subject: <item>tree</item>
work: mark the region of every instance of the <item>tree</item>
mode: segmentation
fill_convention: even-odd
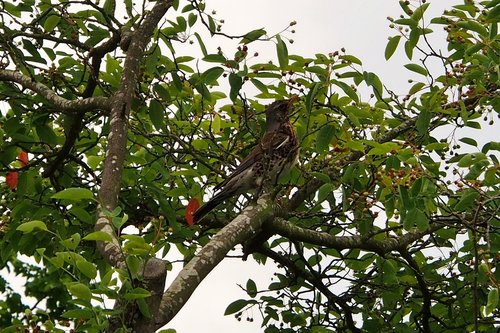
[[[1,189],[0,262],[3,269],[26,279],[25,294],[38,300],[31,308],[6,280],[1,279],[0,326],[7,332],[22,329],[61,331],[64,326],[81,332],[124,331],[151,332],[169,323],[203,279],[236,245],[243,244],[242,257],[262,263],[271,260],[278,264],[275,281],[266,288],[258,288],[250,276],[246,284],[247,299],[234,300],[225,312],[239,318],[250,307],[259,308],[265,332],[359,332],[363,331],[494,332],[498,327],[500,165],[498,159],[499,141],[478,142],[479,130],[493,130],[500,108],[499,83],[500,48],[498,32],[500,9],[496,1],[466,1],[431,19],[424,15],[430,3],[401,1],[402,16],[390,21],[394,31],[385,50],[387,60],[401,47],[409,61],[405,69],[419,75],[405,96],[398,96],[375,73],[364,70],[360,59],[341,50],[308,58],[288,53],[290,26],[277,35],[258,28],[239,37],[222,31],[223,20],[205,10],[205,2],[166,0],[136,4],[126,0],[122,7],[114,1],[22,1],[2,1],[0,82],[2,103],[7,111],[1,117],[0,167],[6,183]],[[292,119],[301,141],[300,165],[257,198],[246,196],[228,201],[198,225],[189,226],[185,217],[188,200],[199,199],[246,155],[263,131],[262,111],[270,101],[295,95],[301,97],[300,108]],[[204,45],[205,31],[241,42],[234,56],[224,49],[211,54]],[[166,257],[174,246],[182,253],[185,266],[171,285],[165,289],[165,276],[172,266]],[[277,61],[260,64],[248,49],[262,43],[275,43]],[[428,36],[442,27],[447,31],[446,50],[429,43]],[[183,42],[199,45],[199,57],[179,55]],[[438,72],[429,70],[432,61],[441,63]],[[20,253],[32,261],[17,260]]]

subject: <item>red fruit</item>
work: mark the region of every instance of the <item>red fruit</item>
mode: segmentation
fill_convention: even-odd
[[[200,205],[199,201],[195,198],[192,198],[189,202],[185,210],[185,217],[188,225],[190,226],[194,225],[194,222],[193,215],[200,206]]]
[[[21,163],[24,168],[28,163],[28,153],[24,151],[23,151],[19,153],[18,158],[18,159]]]
[[[18,179],[18,172],[16,171],[11,171],[7,173],[6,178],[6,183],[8,187],[12,190],[13,190],[17,187]]]

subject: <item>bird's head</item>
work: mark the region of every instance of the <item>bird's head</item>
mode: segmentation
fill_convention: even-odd
[[[288,121],[290,110],[292,109],[293,105],[299,98],[298,96],[293,96],[289,99],[276,101],[269,105],[266,110],[266,120],[267,130],[271,131],[279,127],[284,123]]]

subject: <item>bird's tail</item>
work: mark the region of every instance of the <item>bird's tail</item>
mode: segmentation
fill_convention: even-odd
[[[195,211],[193,215],[193,219],[194,223],[195,223],[199,222],[202,218],[212,210],[221,203],[228,197],[224,191],[223,191],[213,197],[207,202]]]

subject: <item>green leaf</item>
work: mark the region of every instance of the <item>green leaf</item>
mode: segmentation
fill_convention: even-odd
[[[242,44],[247,44],[252,42],[258,39],[267,33],[266,32],[264,29],[257,29],[252,31],[251,31],[244,35],[241,41],[239,42]]]
[[[92,295],[91,291],[88,286],[82,283],[75,282],[73,283],[69,283],[68,282],[67,287],[70,293],[74,295],[76,298],[88,301],[90,301],[92,297]]]
[[[491,141],[491,142],[486,143],[481,150],[482,153],[485,154],[489,151],[491,150],[495,150],[500,151],[500,142]]]
[[[118,230],[128,221],[128,214],[124,213],[123,217],[117,216],[113,217],[112,219],[112,223],[114,227]],[[121,236],[125,238],[127,237],[123,236]],[[128,236],[132,236],[134,235],[130,235]]]
[[[109,15],[113,16],[116,8],[116,0],[105,0],[103,7],[104,12],[108,15]]]
[[[109,234],[103,231],[95,231],[83,237],[83,240],[90,241],[98,241],[111,242],[112,240],[112,236]]]
[[[257,293],[257,288],[255,283],[252,279],[248,279],[246,285],[246,291],[249,296],[253,298],[256,297]]]
[[[235,313],[239,311],[249,304],[249,301],[241,299],[239,299],[235,301],[228,305],[224,313],[224,315],[230,315]]]
[[[427,76],[428,74],[427,70],[423,67],[417,64],[409,63],[411,64],[407,64],[403,66],[409,70],[422,75]]]
[[[499,292],[498,288],[493,288],[495,289],[490,290],[488,294],[486,307],[485,308],[485,312],[486,316],[488,316],[496,310],[499,300]]]
[[[189,27],[191,27],[196,23],[198,16],[194,13],[190,13],[188,17],[188,23]]]
[[[20,225],[15,229],[22,232],[25,234],[33,232],[34,229],[38,229],[43,231],[47,231],[48,229],[45,223],[39,220],[31,220],[33,221],[26,222]]]
[[[216,31],[216,24],[212,16],[208,16],[208,20],[209,30],[212,36],[213,36]]]
[[[164,129],[165,128],[164,117],[164,109],[161,103],[155,99],[154,99],[150,101],[149,115],[150,119],[156,130],[160,131]]]
[[[64,312],[62,315],[63,318],[74,319],[89,319],[93,317],[93,314],[90,309],[74,309]]]
[[[139,271],[141,267],[142,262],[137,256],[129,255],[126,258],[127,267],[131,274],[133,278],[137,278]]]
[[[358,141],[354,141],[350,140],[351,141],[347,141],[345,144],[347,147],[353,150],[359,151],[363,151],[365,150],[365,146],[362,142]]]
[[[405,217],[404,228],[407,230],[411,228],[415,225],[419,231],[424,231],[428,229],[429,225],[429,221],[425,213],[418,208],[414,207],[408,211]]]
[[[361,258],[351,259],[346,259],[345,262],[347,266],[348,267],[353,270],[360,271],[364,271],[371,264],[372,264],[376,257],[376,256],[370,253],[366,253],[368,254],[364,254]]]
[[[269,93],[267,86],[262,82],[259,80],[252,78],[250,81],[254,84],[256,88],[260,90],[261,92],[266,94]]]
[[[457,211],[464,211],[472,206],[473,203],[479,195],[478,191],[471,189],[465,190],[461,197],[457,204],[453,208]]]
[[[383,93],[383,87],[382,83],[379,78],[375,73],[367,72],[363,72],[363,77],[365,81],[368,85],[373,87],[373,89],[374,93],[377,98],[381,98]]]
[[[75,250],[78,246],[81,240],[81,237],[79,233],[75,233],[69,238],[61,241],[61,244],[65,247],[70,250]]]
[[[321,86],[318,82],[314,82],[311,86],[305,100],[306,109],[309,114],[312,110],[312,108],[314,100],[316,97]]]
[[[457,22],[457,26],[477,33],[483,37],[488,37],[489,34],[487,29],[484,26],[477,22],[472,20],[467,20],[469,21],[459,21]]]
[[[219,133],[221,130],[221,119],[219,115],[219,114],[216,113],[213,117],[212,124],[211,122],[212,132],[215,133]]]
[[[91,279],[95,279],[97,275],[97,270],[94,264],[91,263],[85,260],[77,260],[76,263],[76,267],[87,277]]]
[[[359,103],[359,99],[358,95],[354,89],[349,85],[344,82],[336,80],[332,80],[331,82],[341,88],[346,94],[348,96],[354,101],[357,103]]]
[[[386,260],[384,258],[381,264],[381,275],[383,283],[388,284],[397,284],[398,282],[397,271],[397,267],[390,261],[392,260]]]
[[[43,25],[45,31],[48,33],[52,32],[56,26],[57,26],[61,19],[62,18],[58,15],[51,15],[49,16],[48,16]]]
[[[429,3],[423,3],[423,4],[415,9],[412,14],[411,17],[413,20],[418,21],[422,18],[424,13],[429,5]]]
[[[330,178],[327,174],[319,172],[311,172],[310,175],[325,183],[331,183],[331,179]]]
[[[401,25],[405,25],[411,27],[417,27],[418,23],[418,22],[412,19],[404,18],[400,19],[398,19],[393,22],[396,24]]]
[[[41,140],[49,144],[57,144],[58,138],[53,129],[46,125],[46,124],[42,124],[44,125],[36,126],[36,131],[39,136]]]
[[[486,16],[486,20],[489,22],[496,22],[500,21],[500,6],[496,5],[492,8],[491,8]]]
[[[325,152],[328,148],[330,144],[336,133],[336,128],[329,124],[325,124],[319,131],[316,140],[316,149],[318,153],[320,153]]]
[[[185,31],[187,27],[187,23],[185,18],[182,16],[178,16],[176,19],[177,23],[179,27],[182,31]]]
[[[339,58],[340,59],[347,61],[349,63],[353,63],[361,66],[362,64],[361,60],[354,56],[350,55],[340,55]]]
[[[207,62],[225,63],[227,60],[223,55],[217,54],[209,54],[204,56],[203,60]]]
[[[413,201],[411,201],[408,193],[408,189],[405,187],[401,185],[398,187],[401,203],[405,211],[412,209],[414,206]]]
[[[426,86],[425,85],[425,84],[421,82],[417,82],[411,87],[408,94],[411,95],[412,95],[419,91]]]
[[[200,46],[200,48],[204,57],[208,56],[207,55],[207,50],[200,35],[196,32],[194,34]]]
[[[429,128],[431,117],[431,113],[426,109],[428,108],[424,108],[420,113],[418,116],[416,123],[416,127],[419,135],[423,135],[427,133]]]
[[[472,146],[477,147],[478,145],[477,141],[473,139],[468,137],[465,137],[458,140],[460,141],[467,144]]]
[[[176,57],[175,59],[177,63],[182,63],[189,62],[195,59],[193,58],[195,57],[189,56],[178,56],[180,57]]]
[[[374,146],[375,147],[370,150],[369,149],[368,155],[385,155],[395,150],[399,149],[399,145],[397,143],[391,142],[386,142],[382,144],[374,143],[369,144]]]
[[[160,84],[155,84],[154,89],[155,91],[163,101],[168,102],[172,101],[170,100],[172,99],[168,90]]]
[[[408,58],[409,59],[411,60],[413,55],[413,51],[416,45],[413,41],[409,40],[405,42],[404,46],[405,52]]]
[[[224,73],[224,69],[221,67],[214,67],[207,70],[203,73],[202,72],[201,78],[205,84],[210,85],[217,81],[218,78]]]
[[[318,198],[317,202],[318,204],[323,202],[333,191],[334,187],[334,184],[330,183],[324,183],[318,190]]]
[[[229,75],[230,91],[230,96],[229,94],[230,99],[234,102],[238,97],[239,92],[243,84],[243,81],[241,77],[234,73],[230,73]]]
[[[288,55],[288,51],[286,45],[283,41],[279,35],[276,36],[277,42],[276,47],[279,64],[281,69],[286,69],[288,66],[288,60],[289,62]]]
[[[52,199],[62,199],[75,201],[86,200],[93,200],[94,198],[93,194],[90,190],[83,188],[67,188],[51,196]]]
[[[151,296],[151,292],[145,289],[139,287],[137,288],[132,289],[134,290],[127,291],[124,297],[127,300],[132,300],[137,299],[146,298]]]
[[[148,318],[148,319],[152,317],[152,315],[148,305],[144,298],[140,298],[135,300],[136,304],[137,304],[140,311],[143,317]]]
[[[401,38],[401,35],[397,35],[390,38],[389,37],[389,41],[386,46],[385,51],[385,59],[388,60],[389,60],[394,53],[397,48],[398,45]]]
[[[104,160],[104,156],[95,156],[91,155],[93,156],[87,156],[87,163],[92,170],[96,170],[100,163]]]
[[[467,168],[477,163],[486,159],[487,159],[487,156],[483,153],[473,153],[469,154],[465,154],[460,160],[459,159],[458,166],[463,168]]]

